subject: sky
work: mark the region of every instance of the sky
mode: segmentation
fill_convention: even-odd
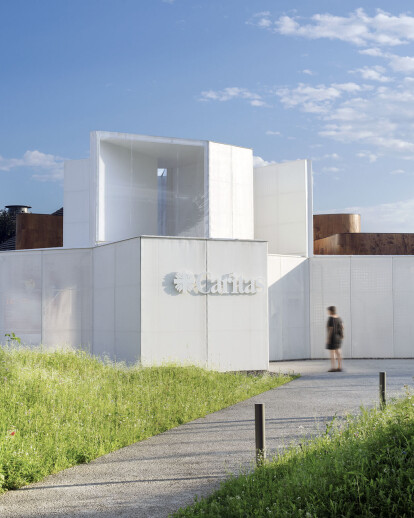
[[[409,1],[362,1],[202,0],[0,0],[0,208],[10,204],[32,205],[32,212],[49,213],[63,206],[63,160],[89,157],[89,131],[99,130],[207,140],[253,148],[256,164],[310,158],[313,164],[314,212],[358,212],[362,218],[362,232],[414,232],[414,12],[408,11]]]

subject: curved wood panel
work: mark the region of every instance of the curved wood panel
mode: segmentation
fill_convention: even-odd
[[[359,233],[361,230],[361,216],[358,214],[322,214],[313,216],[314,236],[314,240],[321,239],[335,234],[350,233]]]

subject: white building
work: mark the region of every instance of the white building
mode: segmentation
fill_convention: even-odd
[[[91,133],[91,158],[65,162],[64,207],[64,248],[0,252],[0,336],[13,332],[29,345],[82,347],[98,355],[129,362],[141,361],[145,365],[167,362],[193,363],[223,370],[266,370],[269,360],[324,357],[326,306],[336,304],[347,328],[343,348],[345,357],[414,357],[414,321],[410,318],[414,297],[414,256],[313,256],[311,163],[303,160],[253,169],[252,150],[209,142],[101,132]]]

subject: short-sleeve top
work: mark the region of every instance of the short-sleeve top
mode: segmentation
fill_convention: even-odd
[[[333,331],[331,335],[330,340],[328,345],[340,345],[342,341],[342,339],[339,333],[339,329],[342,324],[342,321],[340,317],[336,317],[330,316],[328,319],[327,328],[333,327]]]

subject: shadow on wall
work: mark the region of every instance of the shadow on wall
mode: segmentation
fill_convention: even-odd
[[[276,274],[279,278],[269,286],[269,361],[310,358],[309,307],[309,264],[305,258],[274,257],[275,263],[271,267],[276,269]],[[282,271],[289,270],[283,276]]]

